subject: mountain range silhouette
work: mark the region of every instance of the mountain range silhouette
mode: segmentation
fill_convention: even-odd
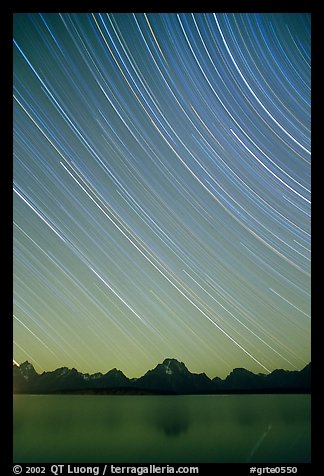
[[[291,371],[278,369],[268,374],[255,374],[243,368],[236,368],[224,379],[217,377],[211,379],[204,373],[196,374],[189,371],[184,363],[171,358],[167,358],[153,369],[148,371],[142,376],[138,378],[128,378],[121,371],[114,368],[104,374],[100,373],[91,374],[78,372],[75,368],[62,367],[55,370],[38,374],[31,363],[27,361],[19,365],[13,365],[13,389],[15,394],[51,394],[55,393],[96,394],[213,394],[236,393],[309,393],[311,386],[311,362],[299,371]]]

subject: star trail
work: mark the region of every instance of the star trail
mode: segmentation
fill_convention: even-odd
[[[311,94],[310,15],[305,13],[62,13],[14,13],[13,58],[13,226],[14,250],[13,303],[14,362],[30,361],[38,371],[67,366],[86,372],[106,371],[116,366],[129,377],[139,376],[169,356],[184,362],[192,372],[205,372],[211,377],[224,377],[236,366],[263,373],[279,368],[301,369],[310,361],[311,201]]]

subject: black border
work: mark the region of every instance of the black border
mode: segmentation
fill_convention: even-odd
[[[13,17],[14,13],[51,12],[85,12],[89,11],[134,12],[181,12],[192,11],[196,12],[277,13],[310,13],[312,22],[312,177],[311,183],[312,197],[312,220],[311,224],[312,244],[312,339],[311,347],[312,365],[312,463],[308,465],[298,465],[298,476],[302,474],[316,474],[321,461],[319,446],[321,437],[321,429],[318,417],[320,390],[319,386],[321,337],[320,315],[317,308],[322,278],[319,268],[319,240],[321,236],[321,219],[316,218],[321,209],[321,199],[319,182],[321,177],[319,146],[321,101],[319,95],[321,79],[321,59],[323,38],[321,34],[322,4],[319,0],[290,1],[267,0],[231,1],[227,0],[190,2],[186,1],[160,5],[150,2],[137,2],[133,4],[121,4],[117,2],[53,1],[42,2],[38,1],[30,2],[19,0],[6,5],[2,2],[0,19],[1,41],[2,89],[1,99],[2,103],[2,139],[5,143],[2,164],[2,180],[1,189],[3,209],[1,232],[4,271],[1,288],[5,303],[2,315],[1,346],[1,375],[2,385],[1,394],[2,452],[0,463],[1,474],[11,475],[13,462],[12,387],[13,380],[12,373],[13,338],[12,319],[13,306],[12,302],[13,292],[12,282],[13,270],[13,212],[12,189],[13,176],[12,163],[12,151],[13,103],[12,99],[13,67],[12,55]],[[199,474],[219,473],[223,475],[235,473],[237,476],[249,473],[250,464],[219,463],[211,464],[197,464],[200,470]],[[277,465],[260,463],[257,467],[272,467]],[[45,474],[51,474],[49,468]]]

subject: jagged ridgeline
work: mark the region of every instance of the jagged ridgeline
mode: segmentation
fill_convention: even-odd
[[[38,374],[32,365],[27,361],[18,366],[13,364],[13,393],[45,394],[58,393],[121,394],[207,394],[230,393],[309,393],[311,382],[311,363],[300,371],[275,370],[269,374],[255,374],[243,368],[235,368],[224,380],[217,377],[211,379],[204,373],[196,374],[189,371],[185,364],[174,359],[166,359],[162,362],[139,378],[127,378],[121,370],[113,369],[104,374],[100,373],[91,374],[78,372],[75,368],[70,369],[66,367],[59,368],[53,371]]]

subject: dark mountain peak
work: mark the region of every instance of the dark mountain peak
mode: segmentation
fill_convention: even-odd
[[[167,358],[161,363],[158,363],[155,368],[151,369],[146,372],[142,378],[149,375],[164,375],[162,376],[168,375],[166,376],[171,375],[175,373],[179,374],[177,373],[189,372],[185,365],[181,362],[179,362],[175,359]]]
[[[35,370],[32,364],[30,363],[27,360],[21,364],[20,365],[19,367],[23,370],[34,371],[35,371]]]
[[[110,370],[105,374],[105,376],[116,377],[127,378],[121,370],[114,368]]]
[[[227,378],[234,375],[254,375],[256,374],[252,374],[254,373],[244,368],[234,368],[230,373]]]
[[[99,372],[89,375],[89,379],[92,380],[100,379],[103,375],[101,372]]]
[[[189,371],[183,362],[179,362],[179,361],[173,358],[166,358],[163,362],[163,363],[158,365],[162,366],[165,368],[165,372],[170,375],[175,372],[183,372],[188,373]]]
[[[52,374],[56,377],[61,378],[66,378],[71,376],[75,376],[82,375],[74,368],[71,369],[67,367],[61,367],[50,373]]]
[[[64,375],[68,373],[69,373],[70,369],[67,367],[61,367],[56,369],[52,372],[54,372],[60,375]]]
[[[189,371],[183,362],[179,362],[177,359],[171,358],[167,358],[153,369],[148,371],[144,376],[138,379],[136,385],[137,385],[146,390],[161,392],[178,393],[183,394],[205,392],[210,390],[211,380],[204,374],[194,374]]]
[[[213,378],[212,381],[212,382],[216,383],[220,383],[224,381],[219,377],[218,378],[217,376]]]
[[[20,366],[13,365],[14,388],[18,389],[22,388],[26,385],[28,385],[35,381],[37,379],[38,375],[34,368],[32,364],[31,365],[28,361],[24,361]]]
[[[288,372],[289,372],[289,371],[282,369],[276,369],[272,371],[269,375],[277,375],[281,374],[283,375]]]
[[[27,361],[26,361],[22,363],[18,368],[21,374],[27,379],[34,376],[38,375],[34,368],[32,364]]]
[[[261,378],[261,379],[267,375],[261,373],[257,374],[254,373],[244,368],[234,368],[228,375],[225,380],[242,379],[253,379],[256,377]]]
[[[99,372],[92,374],[86,373],[82,373],[80,374],[84,381],[90,381],[97,380],[103,377],[103,374],[100,372]]]
[[[225,378],[224,383],[225,387],[229,389],[253,389],[258,388],[263,386],[262,382],[266,375],[260,374],[258,375],[246,369],[242,368],[236,368]]]
[[[165,358],[163,362],[162,363],[163,365],[167,365],[178,364],[180,363],[177,359],[173,358]]]
[[[125,376],[123,372],[118,369],[114,368],[113,368],[105,374],[100,378],[96,380],[95,386],[109,387],[113,387],[118,388],[127,386],[129,382],[129,379]]]

